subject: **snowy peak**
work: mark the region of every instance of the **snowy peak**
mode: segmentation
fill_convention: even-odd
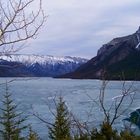
[[[22,63],[26,65],[31,65],[35,63],[37,63],[41,65],[47,64],[46,63],[55,65],[57,63],[66,63],[66,62],[79,64],[80,63],[85,63],[89,60],[83,58],[77,57],[73,57],[67,56],[63,57],[59,57],[48,55],[27,55],[17,54],[14,54],[10,55],[6,55],[0,56],[1,61],[2,60],[5,60],[11,62],[18,62]]]
[[[61,75],[74,71],[80,66],[88,61],[88,60],[83,58],[66,56],[64,57],[59,57],[47,55],[29,55],[15,54],[12,54],[8,55],[1,55],[0,58],[0,76],[15,76],[13,77],[20,76],[30,76],[49,77],[53,77]]]

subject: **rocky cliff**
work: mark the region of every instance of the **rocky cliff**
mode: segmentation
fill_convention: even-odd
[[[116,38],[109,42],[110,43],[105,44],[98,50],[97,55],[97,56],[93,58],[86,63],[79,67],[76,71],[62,76],[64,78],[71,78],[90,79],[100,79],[104,77],[105,77],[108,79],[118,79],[122,78],[122,77],[130,80],[133,79],[140,79],[140,27],[134,34],[123,37]]]

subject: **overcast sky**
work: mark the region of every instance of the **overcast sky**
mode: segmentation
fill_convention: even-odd
[[[43,0],[43,6],[45,13],[49,16],[45,25],[41,31],[37,39],[30,42],[27,48],[21,51],[23,52],[21,53],[36,54],[63,56],[68,56],[66,55],[74,56],[78,56],[83,57],[90,58],[96,55],[98,49],[104,44],[116,37],[128,35],[134,33],[140,25],[140,0]]]

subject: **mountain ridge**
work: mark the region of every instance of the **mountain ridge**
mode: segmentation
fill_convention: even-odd
[[[56,76],[70,72],[74,71],[76,69],[82,64],[88,61],[86,59],[78,57],[73,57],[69,56],[59,57],[48,55],[34,55],[12,54],[8,54],[6,55],[1,55],[0,58],[0,76],[15,76],[13,77],[22,76],[44,76],[51,77]]]
[[[82,65],[75,71],[71,73],[64,75],[61,76],[61,78],[65,78],[82,79],[100,79],[104,78],[114,80],[120,79],[122,75],[121,75],[123,72],[124,77],[129,80],[140,79],[140,61],[137,60],[140,60],[140,27],[135,33],[127,36],[115,38],[108,43],[103,45],[98,51],[96,56],[91,59],[86,63]],[[121,65],[120,69],[119,66],[119,65]],[[116,68],[116,69],[113,68],[117,67]],[[137,72],[138,74],[138,75],[136,74]],[[132,68],[134,67],[135,69]],[[122,64],[123,62],[123,66]],[[126,68],[127,66],[127,70]]]

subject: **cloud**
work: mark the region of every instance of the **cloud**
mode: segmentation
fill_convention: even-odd
[[[136,31],[140,23],[140,19],[139,15],[140,11],[139,4],[140,6],[140,0],[115,0],[117,1],[109,0],[69,0],[43,0],[43,7],[45,11],[49,16],[46,24],[40,33],[40,34],[36,40],[30,42],[29,47],[22,51],[25,53],[51,54],[54,55],[70,55],[81,56],[90,58],[96,55],[97,50],[102,46],[102,44],[106,43],[111,40],[115,37],[128,35]]]

